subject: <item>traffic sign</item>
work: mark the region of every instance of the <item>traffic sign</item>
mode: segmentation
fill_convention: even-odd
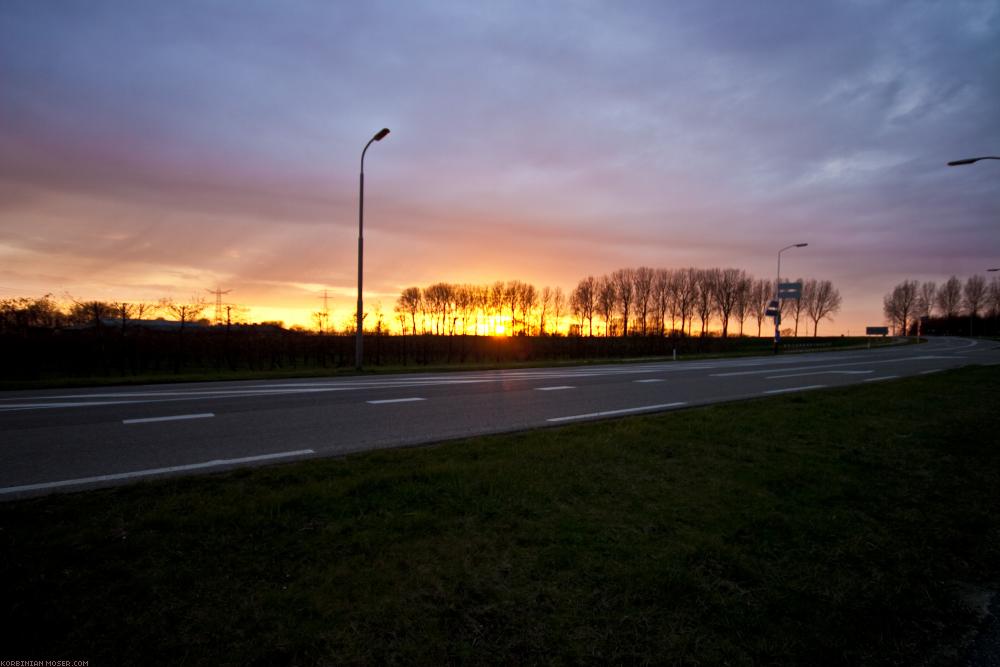
[[[779,310],[779,301],[775,300],[770,301],[766,310],[765,315],[769,317],[773,317],[778,314]]]
[[[779,299],[792,300],[798,300],[801,298],[802,284],[801,282],[793,282],[789,283],[779,283],[778,290],[778,295]]]
[[[878,335],[887,336],[889,332],[888,327],[882,326],[879,327],[875,326],[867,326],[866,329],[866,335]]]

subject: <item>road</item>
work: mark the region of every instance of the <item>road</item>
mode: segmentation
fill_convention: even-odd
[[[466,436],[505,432],[839,386],[876,382],[975,364],[1000,364],[1000,345],[992,342],[940,337],[925,344],[848,351],[724,359],[511,370],[350,377],[346,378],[150,385],[133,387],[4,392],[0,399],[0,500],[123,483],[150,477],[185,474],[433,442]]]

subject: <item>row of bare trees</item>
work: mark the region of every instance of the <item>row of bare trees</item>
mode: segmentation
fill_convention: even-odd
[[[64,306],[57,302],[51,294],[38,298],[13,298],[0,300],[0,332],[22,331],[31,328],[55,329],[70,326],[86,326],[101,327],[111,320],[124,328],[130,322],[160,318],[168,318],[180,323],[182,328],[186,324],[196,322],[208,324],[208,320],[201,317],[210,304],[197,296],[186,300],[162,299],[156,302],[118,302],[88,301],[72,299]],[[234,321],[242,321],[245,309],[230,306]]]
[[[710,268],[658,269],[641,267],[620,269],[608,275],[583,278],[570,295],[571,310],[579,319],[580,331],[594,336],[594,319],[598,317],[598,332],[606,336],[627,335],[663,335],[673,332],[692,335],[697,318],[700,336],[706,336],[713,322],[718,322],[721,337],[728,337],[732,325],[738,325],[738,335],[743,336],[746,322],[756,323],[758,338],[761,334],[768,302],[774,297],[774,282],[755,278],[742,269],[728,268]],[[794,320],[797,336],[800,318],[807,317],[813,321],[813,336],[817,335],[819,322],[840,311],[841,297],[831,281],[804,280],[801,300],[783,302],[784,312]]]
[[[538,289],[520,281],[499,281],[490,285],[459,285],[439,282],[424,288],[406,287],[396,301],[395,311],[403,332],[448,335],[469,333],[543,335],[560,332],[564,316],[574,316],[568,331],[590,336],[666,335],[672,333],[693,335],[696,319],[701,337],[707,335],[714,321],[718,323],[722,337],[728,337],[732,325],[738,326],[738,334],[743,336],[746,322],[757,323],[757,336],[761,336],[767,306],[774,294],[773,281],[752,278],[744,269],[657,269],[643,267],[620,269],[608,275],[585,277],[566,297],[559,287]],[[794,321],[794,331],[797,336],[800,320],[807,318],[813,322],[813,336],[817,335],[819,322],[839,311],[842,297],[830,281],[806,280],[803,286],[802,300],[784,302],[786,316]]]
[[[567,310],[567,300],[561,288],[544,287],[540,290],[530,284],[515,280],[506,282],[498,281],[490,285],[453,284],[440,282],[424,288],[410,287],[403,290],[396,303],[395,312],[403,332],[448,335],[473,333],[494,335],[503,334],[545,335],[558,330]]]
[[[883,307],[885,318],[895,332],[905,335],[911,325],[916,324],[919,335],[922,322],[934,317],[950,319],[966,316],[973,320],[981,317],[1000,318],[1000,276],[988,281],[981,275],[970,275],[964,282],[954,275],[941,285],[931,281],[904,280],[883,297]]]

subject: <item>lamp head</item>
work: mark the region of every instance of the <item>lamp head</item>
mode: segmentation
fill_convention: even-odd
[[[372,138],[376,141],[380,141],[386,136],[390,133],[389,128],[383,128]]]
[[[957,166],[971,164],[975,163],[979,158],[970,158],[968,159],[962,159],[951,161],[946,164],[949,166]]]
[[[800,244],[795,244],[795,247],[805,247],[809,244],[807,243],[798,243]]]

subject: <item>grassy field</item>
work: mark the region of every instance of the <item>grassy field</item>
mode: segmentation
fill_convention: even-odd
[[[429,663],[952,664],[978,620],[966,599],[1000,582],[1000,411],[1000,368],[975,368],[900,381],[363,455],[3,504],[0,508],[0,658],[90,659],[90,664],[398,664]]]

